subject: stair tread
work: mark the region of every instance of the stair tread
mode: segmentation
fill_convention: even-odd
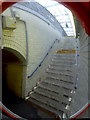
[[[38,87],[42,89],[44,89],[48,91],[53,92],[57,94],[61,94],[69,97],[72,97],[72,92],[71,94],[72,89],[63,88],[59,86],[59,87],[54,86],[53,88],[52,86],[45,84],[47,85],[43,84],[45,85],[40,84]]]
[[[57,60],[55,59],[62,60],[66,58],[64,56],[64,58],[60,56],[54,56],[53,59]],[[66,60],[72,61],[76,61],[75,58],[67,58]]]
[[[59,111],[49,106],[46,106],[46,104],[40,104],[40,101],[37,100],[32,98],[30,98],[27,100],[35,104],[36,105],[41,107],[42,108],[46,109],[48,111],[53,113],[57,115],[61,115],[62,117],[63,113],[62,111]]]
[[[50,99],[52,99],[58,102],[62,102],[66,104],[67,104],[71,103],[69,102],[69,98],[67,98],[63,96],[59,96],[59,94],[57,95],[51,94],[53,95],[49,94],[48,94],[44,92],[38,90],[38,87],[37,90],[33,91],[36,92],[38,94],[45,96]]]
[[[52,66],[56,66],[64,68],[73,68],[73,65],[63,64],[51,63],[49,64]]]
[[[73,63],[69,63],[63,62],[51,61],[52,64],[64,65],[66,66],[67,64],[73,66],[71,65],[75,65]]]
[[[66,59],[61,60],[59,59],[60,60],[52,59],[52,62],[63,63],[75,64],[75,61],[70,61]]]
[[[51,74],[57,75],[60,76],[60,75],[67,76],[73,78],[73,75],[71,75],[63,73],[51,71],[46,71],[46,73]]]
[[[53,88],[53,86],[57,86],[59,90],[59,86],[60,87],[68,89],[73,90],[74,86],[70,84],[71,85],[68,85],[61,83],[60,84],[48,82],[49,81],[42,81],[44,82],[40,83],[46,86],[50,86],[50,84]]]
[[[51,81],[47,79],[44,81],[43,82],[45,83],[57,86],[58,87],[64,87],[72,89],[74,88],[74,84],[70,83],[71,82],[58,81]]]
[[[56,100],[52,100],[40,95],[41,94],[39,94],[34,93],[30,95],[30,98],[33,98],[37,100],[42,103],[46,104],[48,106],[54,107],[53,108],[61,111],[66,113],[68,111],[65,109],[66,105],[64,105],[55,101]]]
[[[54,84],[58,86],[62,86],[60,85],[65,86],[63,85],[69,86],[73,86],[73,84],[69,82],[59,81],[61,80],[55,80],[51,81],[48,79],[47,79],[42,82],[46,82],[50,84]]]
[[[63,68],[59,67],[57,67],[49,66],[48,69],[54,70],[58,71],[56,70],[61,71],[72,72],[72,69],[65,68],[61,67]]]
[[[66,80],[64,76],[64,78],[59,77],[61,78],[53,76],[52,76],[48,76],[47,75],[46,80],[58,81],[57,80],[70,83],[73,84],[74,82],[74,80],[69,78],[70,79],[66,78]]]
[[[48,72],[59,74],[60,74],[68,76],[74,76],[72,74],[74,73],[71,72],[58,70],[56,69],[51,69],[49,68],[45,71]]]
[[[56,97],[58,96],[59,92],[53,92],[49,90],[46,90],[42,87],[39,87],[33,91],[40,91],[38,92],[44,93],[48,95],[48,94],[52,96],[52,95]]]
[[[74,81],[75,77],[74,73],[76,69],[74,69],[76,64],[76,55],[74,54],[61,54],[55,53],[52,58],[51,62],[46,70],[46,76],[44,80],[40,83],[36,85],[38,86],[34,88],[32,93],[30,94],[30,98],[27,100],[45,109],[58,115],[62,115],[64,113],[68,114],[69,110],[70,109],[66,109],[66,106],[69,105],[70,105],[71,100],[69,99],[72,99],[72,95],[71,91],[74,90]]]
[[[49,91],[53,92],[58,94],[58,90],[54,89],[53,89],[50,87],[46,87],[40,84],[38,87],[46,90]]]
[[[55,56],[66,57],[64,58],[68,57],[66,58],[72,58],[76,57],[76,55],[68,54],[59,54],[55,53],[57,54],[52,55]]]

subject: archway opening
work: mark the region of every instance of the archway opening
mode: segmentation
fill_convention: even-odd
[[[12,49],[12,51],[9,49],[3,49],[2,52],[2,92],[3,92],[2,96],[3,94],[2,98],[2,102],[7,106],[11,103],[16,101],[16,98],[19,97],[19,98],[22,97],[23,87],[23,69],[24,71],[23,63],[22,59],[21,59],[18,57],[16,55]]]

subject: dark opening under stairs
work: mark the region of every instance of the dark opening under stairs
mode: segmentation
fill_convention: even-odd
[[[58,53],[56,52],[53,56],[50,64],[49,64],[45,74],[46,74],[44,80],[40,82],[38,82],[36,87],[34,87],[32,92],[30,92],[29,97],[27,100],[27,101],[36,105],[42,108],[43,108],[48,111],[55,114],[57,117],[58,115],[60,119],[65,118],[69,118],[70,114],[70,105],[72,101],[73,94],[75,89],[76,69],[76,54]]]

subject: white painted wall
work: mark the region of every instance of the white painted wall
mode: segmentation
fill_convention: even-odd
[[[27,45],[28,47],[28,55],[27,66],[26,79],[26,91],[27,89],[27,85],[28,87],[28,91],[29,89],[29,85],[31,89],[32,84],[28,84],[30,83],[28,78],[27,77],[27,76],[31,74],[42,60],[52,44],[56,39],[61,39],[61,34],[58,30],[54,29],[51,25],[49,25],[44,21],[38,17],[32,14],[22,10],[18,8],[12,7],[12,10],[17,12],[20,16],[20,19],[26,22],[27,32],[28,30],[28,37],[27,35],[28,41]],[[7,15],[8,15],[10,11],[9,9],[7,10],[2,14]],[[21,36],[20,37],[21,39]]]
[[[75,93],[74,94],[72,103],[71,108],[71,115],[75,114],[77,112],[83,108],[88,102],[89,92],[89,86],[88,88],[89,84],[88,86],[89,81],[88,74],[88,45],[89,37],[86,33],[84,28],[80,25],[80,22],[79,24],[80,36],[77,40],[77,46],[78,46],[77,50],[78,50],[77,52],[79,56],[77,56],[77,61],[78,69],[77,74],[78,78],[77,83],[77,88]],[[82,115],[80,116],[81,118],[86,117],[87,117],[88,114],[84,114],[82,117]]]
[[[42,20],[34,15],[22,10],[18,9],[19,8],[14,8],[14,11],[18,11],[18,12],[20,15],[21,19],[22,19],[26,22],[28,34],[28,62],[27,75],[31,74],[33,71],[37,66],[43,58],[51,45],[55,39],[60,39],[60,33],[54,29],[52,27]]]

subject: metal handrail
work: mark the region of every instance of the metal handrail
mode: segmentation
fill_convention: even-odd
[[[34,73],[38,70],[39,66],[40,68],[45,59],[48,55],[53,46],[58,39],[56,39],[51,46],[46,54],[43,59],[36,68],[28,77],[28,78],[32,77]]]

